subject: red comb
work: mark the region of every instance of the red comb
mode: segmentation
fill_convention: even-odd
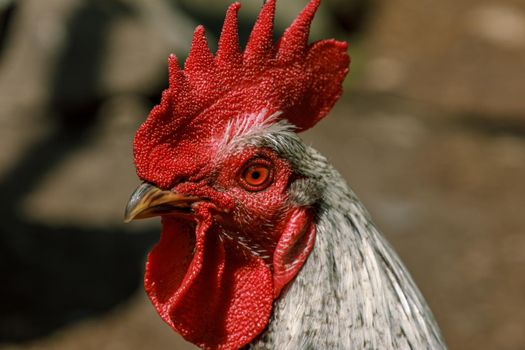
[[[275,0],[268,0],[262,8],[243,53],[239,45],[237,22],[237,13],[241,5],[235,2],[228,9],[215,58],[209,50],[202,25],[196,28],[191,49],[183,70],[179,66],[174,55],[169,56],[169,88],[163,92],[161,103],[155,107],[137,133],[134,142],[135,162],[139,177],[162,187],[170,187],[175,182],[174,173],[179,177],[187,177],[208,161],[210,153],[204,145],[225,128],[228,121],[241,116],[256,113],[266,109],[269,115],[281,110],[280,119],[286,119],[295,126],[298,132],[309,129],[327,114],[342,93],[342,82],[348,71],[349,60],[346,43],[333,40],[324,40],[308,45],[310,24],[321,0],[311,0],[302,12],[285,32],[277,44],[273,43],[273,26],[275,10]]]

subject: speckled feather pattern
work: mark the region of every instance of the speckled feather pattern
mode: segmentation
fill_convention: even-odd
[[[316,208],[316,243],[313,251],[295,280],[276,302],[267,330],[248,348],[258,349],[447,349],[429,308],[406,269],[392,248],[376,228],[366,210],[335,169],[314,149],[305,146],[298,136],[283,127],[280,132],[269,132],[265,136],[253,140],[248,144],[271,148],[291,163],[297,171],[306,177],[291,184],[290,199],[294,205],[308,205]]]

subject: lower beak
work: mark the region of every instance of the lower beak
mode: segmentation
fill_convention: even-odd
[[[143,183],[134,191],[126,207],[124,217],[124,222],[127,223],[137,219],[142,219],[164,215],[175,215],[179,214],[187,215],[192,214],[192,204],[201,200],[199,197],[193,197],[177,193],[167,190],[162,190],[148,183]]]

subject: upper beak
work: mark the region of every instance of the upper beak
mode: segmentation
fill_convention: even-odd
[[[162,190],[148,183],[142,183],[133,193],[126,207],[124,217],[124,222],[128,223],[134,220],[148,218],[156,216],[174,214],[191,214],[192,210],[192,204],[201,200],[201,198],[188,196],[167,190]]]

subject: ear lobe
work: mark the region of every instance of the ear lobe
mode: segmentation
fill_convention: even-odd
[[[313,221],[313,214],[310,210],[303,208],[298,208],[293,210],[288,219],[283,233],[280,238],[275,251],[273,259],[274,291],[274,298],[278,297],[283,287],[291,281],[298,273],[304,264],[314,245],[315,237],[315,225]]]

